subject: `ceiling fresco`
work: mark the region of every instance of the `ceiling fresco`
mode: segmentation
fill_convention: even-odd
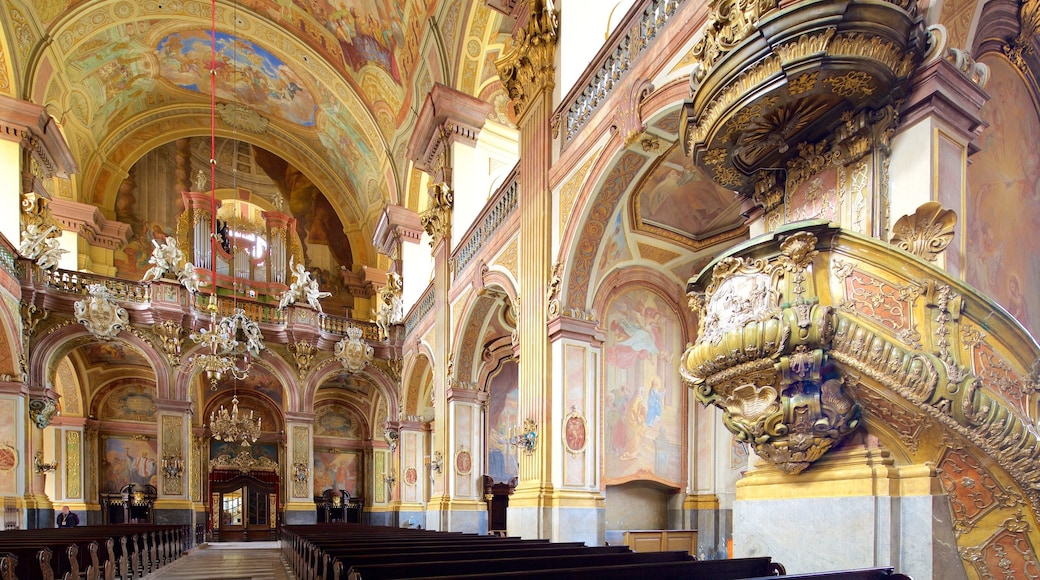
[[[17,30],[8,31],[16,49],[12,65],[31,99],[41,102],[58,118],[80,170],[74,181],[79,200],[97,205],[112,218],[116,193],[135,162],[147,152],[178,137],[209,136],[211,91],[219,106],[245,112],[245,121],[217,115],[216,134],[266,147],[301,170],[331,202],[352,241],[368,241],[384,205],[411,202],[404,198],[410,173],[404,147],[416,118],[417,101],[434,82],[447,82],[507,107],[493,64],[509,35],[502,30],[502,16],[477,3],[329,0],[295,3],[253,0],[207,2],[196,0],[130,2],[119,0],[23,2],[0,0],[4,16]],[[210,85],[212,14],[214,8],[217,59],[215,91]],[[370,246],[359,257],[360,264],[373,261],[377,252]],[[480,25],[468,36],[460,34],[475,21]]]
[[[280,59],[250,41],[236,38],[226,33],[216,31],[216,52],[212,50],[211,31],[198,30],[173,33],[162,39],[156,48],[160,66],[160,75],[165,79],[183,88],[206,94],[211,93],[211,84],[216,86],[216,97],[256,108],[291,122],[308,127],[314,125],[316,106],[310,91],[304,88],[302,80]],[[214,64],[215,82],[211,83],[210,64]]]
[[[740,213],[741,203],[734,192],[723,188],[704,176],[700,169],[693,166],[678,146],[674,145],[642,181],[633,197],[634,226],[640,231],[651,233],[670,240],[690,244],[720,233],[742,228],[744,220]]]

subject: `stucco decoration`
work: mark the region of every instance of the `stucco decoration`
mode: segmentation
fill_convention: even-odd
[[[817,254],[815,235],[801,231],[783,240],[780,254],[773,259],[725,257],[715,265],[700,311],[701,329],[699,340],[682,355],[681,376],[696,386],[695,394],[704,404],[713,404],[723,409],[725,426],[742,442],[752,445],[757,453],[787,473],[800,473],[856,428],[860,422],[860,408],[845,390],[845,378],[829,361],[826,351],[834,331],[834,310],[807,296],[806,273]]]
[[[103,284],[90,284],[88,288],[89,297],[74,303],[74,309],[77,322],[82,324],[96,337],[102,340],[112,340],[125,328],[129,325],[129,318],[127,310],[116,303],[113,298],[112,292]]]

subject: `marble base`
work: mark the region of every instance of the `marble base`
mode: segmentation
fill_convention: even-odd
[[[405,528],[415,528],[421,526],[425,527],[424,521],[425,523],[426,516],[424,512],[420,511],[403,511],[399,512],[396,512],[396,519],[393,523],[395,526]]]
[[[769,556],[784,565],[789,574],[883,566],[893,566],[897,572],[916,578],[966,579],[964,568],[956,549],[948,502],[945,496],[915,496],[902,498],[885,496],[861,496],[805,499],[747,500],[735,502],[733,513],[734,557]]]
[[[155,509],[153,512],[153,521],[155,524],[168,525],[192,525],[194,513],[193,509]]]
[[[425,528],[433,530],[468,533],[486,535],[488,528],[488,519],[487,512],[483,510],[431,510],[425,513]],[[416,518],[417,523],[423,521]]]
[[[317,523],[317,515],[314,510],[306,511],[285,510],[283,518],[283,523],[290,525],[300,525],[313,524]]]
[[[599,546],[606,545],[606,509],[597,507],[573,507],[541,508],[509,507],[507,511],[507,535],[529,539],[538,538],[547,538],[554,542],[583,542],[589,546]]]
[[[392,512],[366,512],[362,514],[362,523],[369,525],[382,526],[390,527],[395,526],[394,517],[396,514]]]
[[[24,513],[24,520],[27,529],[35,529],[52,528],[56,527],[55,523],[56,511],[52,508],[27,508]],[[85,517],[85,512],[76,512],[81,519],[81,525]]]
[[[606,509],[591,507],[564,507],[551,510],[554,522],[553,533],[550,539],[554,542],[583,542],[588,546],[601,546],[606,545]]]
[[[691,529],[696,529],[698,533],[697,540],[698,544],[696,556],[700,559],[724,559],[728,557],[728,541],[733,538],[733,509],[712,509],[710,510],[690,510]]]

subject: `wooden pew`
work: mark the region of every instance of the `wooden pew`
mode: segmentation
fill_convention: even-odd
[[[782,567],[767,557],[720,560],[694,560],[602,566],[577,566],[537,571],[537,577],[541,580],[624,580],[634,578],[651,578],[655,580],[738,580],[758,576],[773,578],[782,575]],[[410,580],[443,580],[448,577],[464,580],[468,579],[487,578],[483,573],[438,575],[438,571],[432,570],[425,576],[415,577]],[[494,578],[507,580],[531,577],[530,573],[522,571],[494,573]]]
[[[892,567],[876,567],[872,568],[830,571],[785,575],[784,580],[912,580],[908,575],[896,573]],[[768,575],[746,580],[768,580]]]
[[[419,561],[358,565],[352,566],[347,577],[350,580],[380,580],[403,579],[428,575],[432,569],[442,575],[450,575],[483,573],[489,575],[496,575],[503,572],[528,571],[534,576],[541,570],[583,566],[605,566],[661,562],[692,561],[692,557],[685,552],[680,551],[645,553],[635,553],[628,551],[619,551],[612,553],[603,552],[595,553],[581,553],[569,555],[553,555],[536,557],[527,553],[522,557],[463,560],[453,558],[449,560]]]
[[[107,526],[86,526],[74,528],[23,530],[11,530],[0,532],[0,552],[7,552],[16,556],[16,563],[10,568],[17,578],[36,578],[51,574],[59,578],[67,576],[79,578],[81,572],[90,580],[97,578],[114,579],[117,568],[124,569],[120,559],[125,562],[133,555],[140,554],[137,560],[143,563],[134,569],[135,576],[143,575],[143,570],[151,571],[179,556],[183,550],[183,527],[146,524],[120,524]],[[44,548],[50,549],[50,556],[41,560],[39,552]],[[129,577],[130,572],[128,563],[120,576]],[[49,571],[40,567],[45,562],[51,567]],[[128,551],[126,541],[129,537],[131,541]]]

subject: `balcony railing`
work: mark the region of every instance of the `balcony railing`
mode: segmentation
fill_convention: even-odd
[[[410,336],[413,331],[432,309],[434,302],[434,288],[432,282],[406,318],[405,327],[405,337]]]
[[[639,12],[637,3],[618,25],[589,67],[563,100],[557,111],[564,117],[563,147],[569,143],[607,98],[631,67],[632,62],[646,49],[668,23],[670,18],[685,0],[652,0]]]
[[[519,162],[512,170],[494,195],[490,198],[483,211],[465,235],[460,245],[453,255],[453,279],[459,275],[493,236],[498,229],[516,209],[519,189]]]
[[[148,303],[151,299],[151,288],[147,284],[88,273],[62,270],[36,270],[42,273],[42,281],[45,286],[67,293],[82,295],[87,295],[89,286],[95,284],[101,284],[107,287],[115,300],[134,303]]]

